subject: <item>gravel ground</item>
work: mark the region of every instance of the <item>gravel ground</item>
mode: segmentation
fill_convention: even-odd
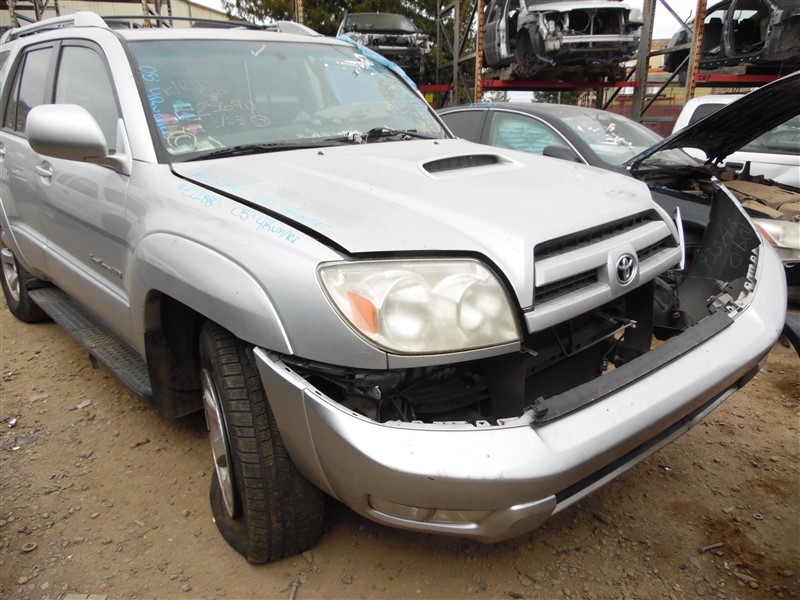
[[[4,307],[0,315],[1,343],[0,424],[0,599],[108,600],[118,598],[289,598],[294,589],[297,598],[666,598],[797,598],[800,573],[800,361],[793,351],[778,345],[761,374],[690,433],[530,534],[496,545],[405,532],[378,526],[331,502],[327,532],[319,545],[303,555],[259,567],[250,565],[224,543],[212,520],[207,500],[212,461],[202,416],[166,422],[102,368],[92,369],[83,351],[55,323],[19,324]]]

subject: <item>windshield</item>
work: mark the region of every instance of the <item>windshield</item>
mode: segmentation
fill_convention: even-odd
[[[662,140],[661,136],[646,127],[627,118],[610,112],[585,110],[561,115],[561,119],[585,142],[600,159],[614,166],[622,166],[629,160]],[[692,164],[696,161],[680,150],[669,150],[658,154],[659,162],[678,164]]]
[[[130,45],[145,96],[145,105],[163,146],[170,155],[186,158],[202,158],[203,154],[244,146],[262,145],[274,147],[324,144],[326,139],[377,128],[414,132],[431,137],[447,136],[423,99],[391,71],[364,56],[351,46],[290,42],[180,40],[135,42]]]
[[[365,32],[372,31],[400,31],[408,33],[415,33],[417,30],[411,21],[403,15],[395,14],[373,13],[368,13],[364,14],[351,14],[346,17],[344,27],[344,31],[361,31]]]
[[[740,151],[758,153],[796,155],[800,146],[800,115],[796,115],[769,131],[754,139],[740,149]],[[708,102],[698,105],[687,123],[687,127],[714,113],[729,104],[729,102]],[[736,100],[739,96],[735,96],[731,99]]]
[[[744,151],[762,153],[797,155],[800,150],[800,115],[797,115],[771,130],[755,139],[740,150]]]

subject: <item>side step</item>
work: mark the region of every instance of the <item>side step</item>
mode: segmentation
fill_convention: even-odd
[[[124,342],[116,336],[58,287],[46,287],[38,289],[32,289],[28,292],[31,299],[56,322],[68,331],[87,351],[92,359],[98,360],[135,393],[148,401],[152,401],[152,390],[146,362]]]

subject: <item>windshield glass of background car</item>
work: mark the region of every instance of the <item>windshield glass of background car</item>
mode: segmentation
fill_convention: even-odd
[[[758,153],[779,154],[796,155],[800,150],[800,115],[798,115],[757,138],[742,148],[742,151]]]
[[[416,32],[416,28],[404,15],[395,14],[371,13],[369,14],[359,14],[349,15],[346,19],[344,30],[349,31],[357,30],[358,31],[400,31],[410,33]]]
[[[780,125],[756,138],[740,149],[741,151],[770,154],[781,154],[796,155],[800,146],[800,115],[796,115]],[[706,103],[698,105],[691,117],[687,126],[691,125],[722,108],[728,104],[722,103]]]
[[[654,145],[662,139],[659,135],[646,127],[631,120],[608,112],[598,111],[575,112],[561,115],[561,119],[578,135],[587,143],[599,158],[612,165],[619,166]],[[659,160],[679,164],[694,163],[693,159],[681,151],[668,150],[658,154]]]
[[[351,47],[338,45],[265,41],[235,41],[182,40],[135,42],[130,45],[144,93],[145,107],[164,147],[172,156],[197,157],[204,152],[255,144],[299,144],[319,141],[353,131],[363,132],[376,127],[413,131],[436,137],[445,137],[445,133],[425,102],[397,76],[386,68],[366,58]]]

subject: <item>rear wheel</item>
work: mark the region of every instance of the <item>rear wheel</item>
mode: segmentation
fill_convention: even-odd
[[[317,543],[323,532],[324,495],[299,473],[288,455],[247,345],[214,323],[206,323],[200,337],[201,380],[204,408],[209,429],[215,468],[210,494],[212,512],[219,530],[228,543],[251,563],[263,563],[300,553]]]
[[[2,246],[0,250],[0,259],[2,263],[2,288],[10,312],[21,321],[30,323],[46,319],[46,314],[31,299],[28,294],[27,283],[33,278],[16,260],[15,256],[9,248]]]

